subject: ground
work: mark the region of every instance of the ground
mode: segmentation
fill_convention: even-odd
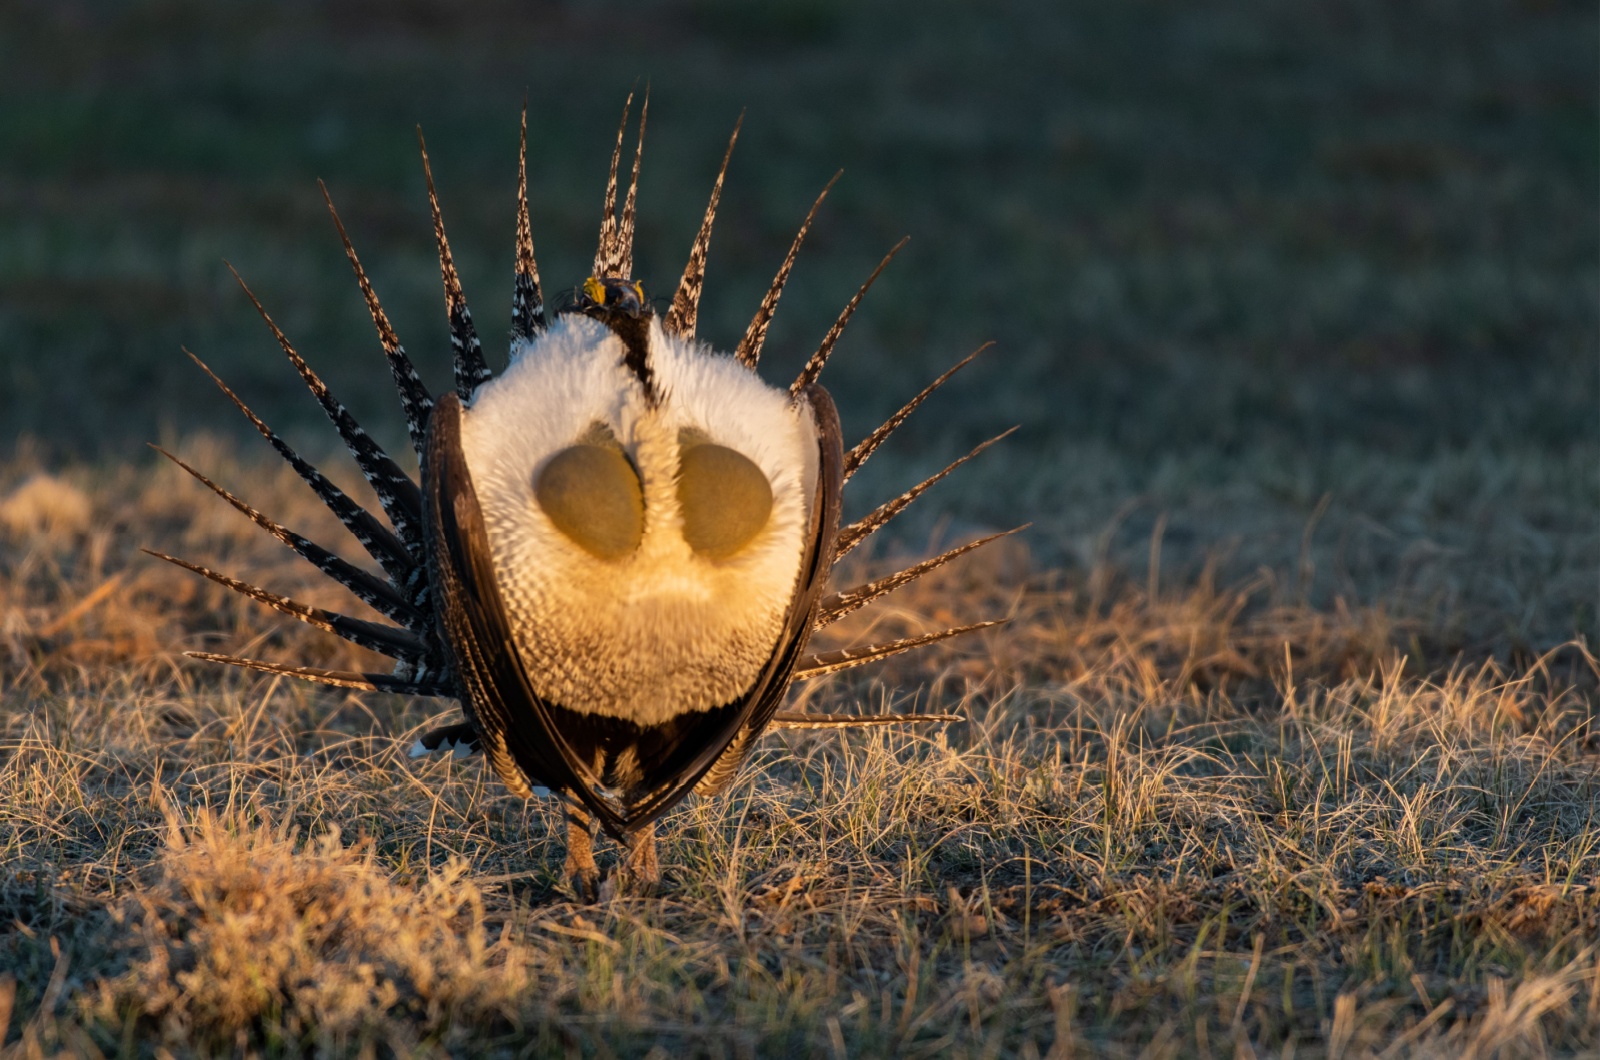
[[[1217,4],[744,5],[707,0],[616,8],[400,4],[234,10],[187,4],[21,6],[0,21],[0,396],[0,664],[0,1044],[19,1053],[746,1055],[1559,1055],[1600,1053],[1600,687],[1596,175],[1594,11],[1565,4]],[[411,761],[403,752],[451,703],[324,690],[196,665],[181,650],[219,647],[312,665],[371,666],[373,659],[140,554],[168,550],[328,606],[356,606],[139,442],[157,439],[285,523],[332,544],[341,531],[177,350],[189,345],[354,491],[359,485],[218,259],[232,259],[305,353],[388,445],[404,447],[382,363],[314,182],[325,178],[402,336],[436,388],[446,374],[445,329],[410,127],[423,123],[466,291],[486,337],[509,319],[516,114],[528,94],[534,238],[551,289],[582,280],[619,104],[637,76],[653,93],[641,201],[640,265],[651,295],[670,295],[732,122],[748,107],[712,248],[702,333],[732,346],[815,191],[844,166],[777,317],[766,373],[786,381],[884,250],[907,231],[914,239],[868,299],[825,376],[855,437],[981,341],[997,341],[850,484],[856,513],[1013,422],[1022,430],[932,491],[841,582],[989,529],[1032,526],[852,619],[839,643],[1006,615],[1006,627],[796,690],[791,709],[948,711],[964,722],[895,732],[774,734],[727,798],[686,803],[662,824],[663,893],[580,907],[563,887],[556,811],[509,797],[476,761]]]

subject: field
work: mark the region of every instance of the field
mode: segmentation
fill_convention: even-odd
[[[1019,2],[990,5],[682,0],[633,6],[397,3],[237,6],[173,2],[10,5],[0,15],[0,622],[0,1052],[51,1055],[1096,1056],[1600,1056],[1600,332],[1596,16],[1591,4]],[[586,276],[621,99],[648,80],[652,100],[641,191],[640,272],[654,295],[671,294],[732,124],[746,112],[713,240],[701,334],[732,346],[817,190],[843,166],[778,313],[763,374],[786,381],[888,246],[914,238],[868,298],[825,375],[853,441],[949,364],[995,340],[850,483],[846,512],[858,514],[1007,426],[1021,430],[932,491],[839,578],[869,576],[986,531],[1032,525],[840,624],[839,645],[1005,616],[1006,626],[799,688],[789,709],[954,712],[964,722],[911,729],[773,734],[727,798],[686,803],[663,822],[661,894],[577,905],[562,880],[558,811],[510,797],[480,763],[407,759],[416,732],[457,712],[448,702],[330,690],[199,665],[180,653],[200,648],[359,670],[374,658],[146,557],[141,547],[172,552],[326,607],[359,607],[143,443],[156,440],[280,521],[354,557],[357,548],[179,350],[191,348],[355,495],[364,487],[220,260],[231,260],[330,384],[392,450],[406,446],[380,352],[316,187],[323,177],[407,347],[438,390],[449,351],[412,126],[423,125],[462,279],[492,357],[509,312],[517,114],[528,97],[534,238],[550,289]]]

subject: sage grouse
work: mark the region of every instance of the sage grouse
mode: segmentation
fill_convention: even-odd
[[[993,623],[986,622],[871,646],[808,655],[810,634],[990,539],[975,541],[886,577],[830,594],[833,565],[984,445],[855,522],[840,527],[841,487],[916,407],[974,355],[947,371],[852,449],[843,448],[835,405],[817,378],[858,303],[898,246],[861,286],[791,385],[771,387],[755,372],[768,327],[802,241],[828,189],[816,200],[733,355],[717,354],[695,334],[711,229],[737,125],[671,305],[659,316],[632,273],[636,190],[649,99],[645,99],[627,195],[617,211],[617,174],[629,109],[613,152],[593,273],[552,314],[545,304],[531,236],[526,190],[526,107],[523,115],[509,365],[497,376],[488,367],[448,247],[426,152],[422,150],[454,357],[454,389],[431,395],[390,325],[335,211],[332,215],[388,360],[421,470],[419,485],[365,432],[244,288],[373,487],[387,525],[320,474],[212,374],[214,381],[352,533],[383,572],[379,577],[288,529],[172,456],[185,470],[393,623],[374,622],[312,607],[177,558],[154,554],[397,662],[392,673],[340,672],[199,652],[196,658],[345,687],[458,699],[467,721],[425,735],[414,750],[482,751],[511,792],[564,799],[568,820],[567,874],[580,897],[593,898],[601,882],[591,848],[596,826],[625,847],[620,874],[648,884],[657,878],[653,823],[686,795],[721,792],[767,728],[956,719],[930,715],[824,716],[779,710],[791,682],[826,675]]]

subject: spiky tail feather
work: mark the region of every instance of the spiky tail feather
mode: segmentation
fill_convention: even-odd
[[[818,347],[790,387],[791,400],[797,398],[806,388],[817,380],[833,349],[863,298],[879,276],[909,240],[908,236],[902,238],[886,255],[846,305]]]
[[[701,296],[712,228],[729,162],[741,128],[744,115],[742,111],[731,136],[714,184],[705,214],[669,310],[663,321],[663,328],[666,332],[693,339],[696,331],[699,302]]]
[[[470,400],[477,387],[491,378],[470,311],[467,305],[448,244],[424,139],[419,125],[417,134],[434,228],[450,331],[457,394],[465,403]]]
[[[872,715],[844,715],[814,714],[802,712],[779,712],[774,715],[771,727],[777,729],[832,729],[858,727],[875,727],[900,724],[949,723],[964,721],[964,717],[952,714],[894,714]]]
[[[189,651],[183,653],[187,657],[278,675],[291,676],[318,683],[358,690],[387,692],[438,697],[455,695],[453,685],[436,678],[420,681],[397,675],[326,670],[317,668],[289,666],[266,661],[205,652]]]
[[[899,410],[847,453],[844,460],[844,476],[846,483],[886,439],[925,401],[950,378],[984,352],[993,346],[993,342],[986,342],[971,354],[943,373],[908,402]]]
[[[962,465],[1016,431],[1019,427],[1014,427],[980,444],[936,474],[923,481],[897,497],[883,504],[863,518],[839,531],[835,560],[842,558],[873,533],[880,529],[899,514],[927,490]]]
[[[818,653],[801,659],[794,673],[794,681],[808,680],[874,662],[909,650],[952,637],[1005,624],[1005,619],[981,622],[890,642]]]
[[[361,264],[325,184],[320,179],[318,183],[372,318],[398,391],[410,438],[415,452],[421,455],[429,415],[433,404],[431,395],[415,369],[393,329]]]
[[[949,550],[942,554],[876,580],[845,590],[834,593],[821,601],[813,628],[820,629],[835,622],[870,602],[952,561],[993,541],[1023,531],[1031,523],[1014,529],[986,536]]]
[[[525,98],[522,111],[519,155],[516,251],[512,317],[513,341],[531,339],[538,329],[548,326],[534,250],[528,204],[526,163],[527,149],[527,103]]]
[[[814,202],[795,237],[785,258],[735,351],[738,362],[753,370],[757,366],[772,318],[801,246],[821,205],[834,185],[842,174],[842,170],[836,172]]]

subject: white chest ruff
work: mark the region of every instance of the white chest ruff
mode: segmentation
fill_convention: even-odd
[[[809,409],[727,357],[651,328],[650,351],[659,403],[652,408],[640,383],[624,365],[622,343],[602,325],[582,317],[564,316],[536,339],[517,348],[507,372],[480,387],[462,416],[461,445],[483,515],[496,582],[535,693],[570,710],[650,725],[731,702],[748,690],[766,664],[786,623],[811,528],[818,468],[816,429]],[[534,483],[545,462],[600,423],[609,428],[639,475],[644,507],[643,535],[636,550],[618,560],[597,559],[560,532],[534,499]],[[762,470],[772,489],[772,508],[765,525],[738,554],[716,561],[695,552],[685,540],[677,490],[680,433],[686,428],[740,452]]]

